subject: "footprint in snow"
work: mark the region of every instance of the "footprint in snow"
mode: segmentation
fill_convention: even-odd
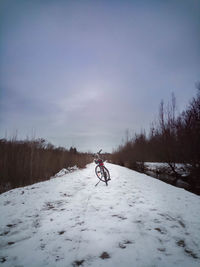
[[[34,220],[32,225],[33,225],[34,228],[39,228],[41,226],[40,221],[41,220],[37,219],[35,220]]]
[[[61,200],[57,200],[59,201],[50,202],[46,202],[43,207],[42,210],[57,210],[66,203],[68,202]]]
[[[145,223],[141,220],[138,220],[134,221],[134,223],[142,224]]]
[[[162,227],[163,228],[156,227],[158,228],[153,228],[161,234],[167,234],[167,230],[166,229]]]
[[[71,194],[63,193],[60,195],[63,197],[72,197],[72,195]]]
[[[126,220],[127,218],[122,215],[121,215],[116,214],[112,215],[112,217],[116,217],[122,220]]]
[[[159,213],[158,214],[158,215],[163,217],[168,221],[176,221],[176,219],[170,215],[166,213],[167,214]]]
[[[125,249],[126,247],[123,243],[119,243],[119,247],[122,249]]]
[[[161,223],[161,221],[157,219],[154,219],[153,222],[156,223]]]
[[[161,252],[165,252],[167,250],[164,248],[157,248],[157,250]]]
[[[119,247],[122,249],[124,249],[128,246],[127,245],[134,243],[133,242],[129,240],[125,240],[125,241],[119,243]]]
[[[4,204],[4,206],[8,205],[12,202],[10,201],[5,201]]]
[[[46,245],[47,244],[42,243],[40,246],[41,250],[44,250]]]
[[[185,224],[182,219],[178,219],[178,223],[180,224],[182,228],[185,228],[186,227]]]

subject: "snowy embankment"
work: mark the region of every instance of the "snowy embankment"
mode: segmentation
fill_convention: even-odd
[[[157,170],[159,170],[166,169],[164,170],[168,172],[168,174],[172,173],[171,169],[168,164],[169,163],[153,162],[145,162],[145,166],[147,169],[147,170],[155,172]],[[175,169],[177,172],[178,173],[183,176],[189,175],[188,170],[186,170],[186,168],[184,164],[176,163],[175,165]],[[189,168],[189,163],[188,166]]]
[[[174,182],[176,179],[174,176],[174,174],[171,169],[168,163],[154,162],[145,162],[146,173],[149,175],[161,180],[170,184],[174,184]],[[188,170],[184,164],[177,163],[175,164],[175,168],[176,172],[180,175],[180,177],[176,182],[176,186],[179,187],[187,189],[190,189],[191,187],[189,183],[183,180],[183,178],[188,176],[189,175],[189,171]],[[195,191],[198,192],[198,191],[199,190]],[[189,168],[189,163],[188,166]]]
[[[94,267],[101,266],[131,266],[143,267],[156,266],[200,266],[200,197],[181,189],[177,188],[145,175],[113,164],[105,164],[111,174],[112,179],[107,187],[102,183],[95,187],[97,180],[94,173],[95,164],[89,164],[85,170],[79,170],[51,180],[22,188],[15,189],[0,195],[0,265],[5,266],[66,266],[90,266]]]

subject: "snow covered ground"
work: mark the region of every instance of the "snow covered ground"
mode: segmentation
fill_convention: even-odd
[[[96,188],[97,179],[94,173],[94,163],[88,165],[86,169],[76,171],[48,181],[13,190],[0,195],[0,266],[42,266],[66,266],[118,267],[183,266],[200,266],[200,197],[184,190],[167,184],[155,179],[120,166],[106,163],[106,167],[110,170],[112,180],[107,187],[101,182]]]

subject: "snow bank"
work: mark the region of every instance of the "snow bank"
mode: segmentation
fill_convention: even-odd
[[[164,169],[168,170],[169,174],[171,171],[171,169],[167,163],[155,162],[145,162],[145,165],[149,171],[155,171],[159,169]],[[187,170],[186,171],[185,166],[184,164],[176,163],[175,166],[176,171],[183,176],[185,176],[189,174]]]
[[[64,175],[72,172],[78,170],[78,168],[76,165],[72,167],[68,167],[67,169],[65,168],[62,169],[56,174],[55,175],[53,178],[56,177],[60,177],[64,176]]]

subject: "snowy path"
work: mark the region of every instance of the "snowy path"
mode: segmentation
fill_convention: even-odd
[[[200,197],[147,176],[116,165],[106,164],[111,174],[112,179],[107,187],[102,183],[95,187],[97,180],[94,174],[94,164],[90,164],[86,169],[76,171],[59,178],[10,191],[0,195],[0,266],[60,266],[64,267],[71,266],[105,266],[145,267],[156,266],[200,266]]]

